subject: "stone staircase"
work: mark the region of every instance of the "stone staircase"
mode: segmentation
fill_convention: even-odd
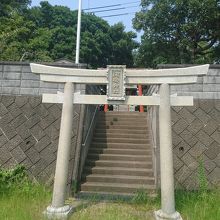
[[[146,190],[152,192],[155,188],[155,182],[152,165],[152,156],[150,142],[150,137],[147,125],[147,118],[146,113],[132,112],[99,112],[98,120],[94,134],[93,140],[89,150],[82,177],[81,194],[92,194],[96,193],[100,194],[131,195],[139,190]]]

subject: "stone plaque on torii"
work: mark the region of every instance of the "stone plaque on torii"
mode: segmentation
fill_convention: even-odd
[[[71,211],[71,207],[65,204],[65,199],[68,171],[70,146],[71,142],[71,131],[73,119],[73,104],[92,104],[96,105],[103,104],[143,105],[152,105],[159,106],[159,123],[160,145],[160,162],[161,184],[161,210],[155,211],[155,219],[162,220],[169,219],[178,220],[182,219],[179,213],[175,211],[174,184],[173,163],[172,140],[171,119],[170,106],[193,106],[193,97],[189,96],[179,96],[170,94],[170,84],[187,84],[196,83],[198,76],[206,75],[210,65],[204,65],[185,68],[150,70],[144,69],[140,70],[132,69],[128,69],[124,66],[111,65],[105,70],[74,69],[66,68],[54,67],[36,64],[31,64],[31,69],[33,73],[40,74],[40,80],[49,82],[65,83],[64,93],[59,92],[56,94],[43,94],[43,103],[63,103],[58,149],[54,185],[52,204],[48,207],[46,211],[48,215],[63,216],[68,215]],[[127,85],[140,85],[160,85],[160,93],[152,96],[125,96],[125,89]],[[107,85],[107,95],[82,95],[73,91],[76,83],[84,84]]]

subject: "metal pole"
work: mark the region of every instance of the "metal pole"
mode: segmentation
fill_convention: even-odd
[[[76,47],[76,52],[75,63],[78,64],[79,64],[79,59],[80,47],[80,43],[81,27],[81,20],[82,4],[82,0],[79,0],[78,13],[78,19],[77,28],[77,32]]]

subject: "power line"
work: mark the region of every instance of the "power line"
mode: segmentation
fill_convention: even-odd
[[[135,14],[137,12],[130,12],[132,13],[128,13],[116,14],[104,16],[101,16],[101,18],[105,18],[114,17],[127,15],[131,14]]]
[[[125,7],[121,7],[121,8],[110,9],[97,11],[88,12],[91,13],[97,13],[111,11],[121,10],[125,9]]]
[[[112,15],[104,16],[100,17],[102,18],[114,17],[119,16],[128,15],[130,13],[123,13],[122,14],[118,14]]]
[[[128,7],[122,7],[113,9],[109,9],[96,11],[88,12],[91,13],[98,13],[112,11],[122,10],[130,8],[135,8],[140,6],[130,6]]]
[[[85,11],[97,9],[108,8],[112,7],[116,7],[120,6],[133,4],[140,3],[140,1],[134,1],[132,2],[125,3],[110,5],[102,6],[90,8],[82,9]]]
[[[99,9],[112,7],[121,6],[121,4],[116,4],[114,5],[101,6],[99,7],[89,8],[83,9],[84,11],[96,9]]]

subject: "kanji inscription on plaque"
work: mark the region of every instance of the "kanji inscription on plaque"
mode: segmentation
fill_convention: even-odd
[[[109,66],[108,67],[108,75],[107,94],[108,100],[116,100],[120,101],[121,100],[125,100],[125,66],[117,66],[111,65]]]

